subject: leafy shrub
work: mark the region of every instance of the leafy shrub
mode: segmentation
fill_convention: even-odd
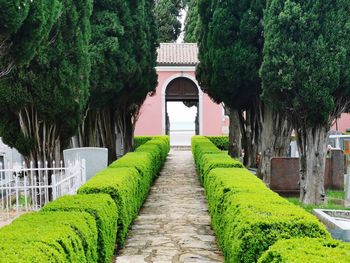
[[[120,168],[108,168],[101,171],[84,184],[78,191],[79,194],[89,194],[102,193],[109,194],[116,204],[119,213],[118,218],[118,232],[117,236],[119,245],[122,246],[124,245],[129,226],[130,226],[137,214],[139,209],[143,202],[145,189],[141,189],[141,186],[145,187],[145,185],[142,181],[142,177],[136,169],[137,168],[129,168],[124,167]]]
[[[6,244],[5,242],[0,243],[0,263],[27,263],[29,262],[34,263],[51,262],[56,263],[60,263],[67,262],[68,259],[62,251],[57,250],[53,247],[45,243],[37,242],[19,242],[12,240],[6,240]]]
[[[157,174],[160,170],[164,162],[163,162],[161,150],[157,145],[151,144],[146,144],[142,145],[135,150],[136,153],[145,153],[151,156],[151,158],[153,162],[153,172]]]
[[[229,137],[227,136],[206,136],[213,144],[221,150],[224,151],[228,151],[229,141]]]
[[[110,262],[115,249],[115,245],[117,229],[117,224],[118,214],[116,205],[109,195],[105,194],[93,194],[89,195],[67,195],[47,204],[41,211],[67,211],[86,212],[93,216],[96,222],[98,230],[98,245],[97,249],[99,256],[98,262]]]
[[[155,136],[150,140],[146,143],[138,147],[135,151],[136,152],[146,152],[152,155],[154,164],[153,166],[155,169],[155,173],[158,174],[163,165],[167,155],[170,150],[170,143],[169,136]]]
[[[15,262],[97,262],[97,230],[95,220],[90,214],[83,212],[40,212],[36,213],[26,214],[13,221],[11,224],[0,229],[0,257],[1,261],[10,263]]]
[[[134,148],[136,149],[140,146],[144,144],[148,141],[152,139],[154,137],[150,136],[135,136],[134,139]]]
[[[203,154],[210,154],[217,153],[221,153],[221,150],[216,147],[210,140],[203,136],[194,136],[193,135],[191,144],[192,146],[192,151],[196,165],[198,166],[200,164]]]
[[[314,217],[301,208],[294,205],[270,190],[256,177],[247,170],[239,168],[217,168],[210,171],[205,181],[205,188],[209,206],[209,210],[211,215],[213,228],[218,238],[218,242],[224,253],[226,262],[256,262],[262,253],[278,240],[296,237],[329,238],[329,235],[324,226]]]
[[[198,168],[200,176],[200,180],[202,184],[203,183],[208,174],[212,169],[217,168],[244,168],[244,165],[238,160],[231,158],[227,153],[223,152],[219,153],[203,154],[198,164]]]
[[[141,188],[140,189],[144,198],[147,196],[148,190],[151,183],[155,175],[154,162],[152,162],[152,157],[149,153],[143,152],[130,152],[114,162],[108,168],[123,168],[121,167],[135,168],[141,176],[140,179]]]
[[[342,242],[328,239],[321,239],[301,238],[303,239],[298,239],[280,240],[270,247],[261,257],[258,262],[261,263],[284,263],[288,262],[301,263],[309,262],[316,263],[335,263],[333,262],[341,263],[350,262],[350,245]]]
[[[151,184],[163,163],[170,148],[168,136],[157,136],[152,138],[137,148],[137,151],[129,153],[111,164],[108,168],[101,171],[91,179],[78,190],[79,194],[105,193],[110,195],[117,205],[118,215],[118,230],[117,239],[120,246],[124,245],[129,226],[131,225],[148,193]]]

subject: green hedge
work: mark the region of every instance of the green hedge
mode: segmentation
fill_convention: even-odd
[[[210,139],[203,136],[193,136],[192,141],[192,150],[201,181],[203,182],[212,220],[212,226],[217,237],[218,243],[225,255],[225,262],[257,262],[262,253],[280,239],[299,238],[307,237],[314,238],[330,238],[329,234],[321,223],[314,217],[301,208],[290,203],[266,187],[262,181],[245,169],[239,161],[231,158],[227,153],[220,151]]]
[[[193,136],[191,140],[192,151],[196,165],[200,164],[203,154],[207,154],[220,153],[223,152],[218,148],[207,138],[203,136]]]
[[[300,263],[310,262],[315,263],[343,263],[350,262],[350,245],[339,241],[332,240],[318,239],[304,238],[302,239],[298,239],[280,240],[270,247],[268,251],[264,253],[258,262],[261,263],[285,263],[289,262]]]
[[[198,166],[200,177],[201,183],[204,183],[204,181],[208,174],[212,169],[219,168],[244,168],[244,166],[239,160],[231,158],[227,153],[223,152],[219,153],[205,154],[203,154]]]
[[[118,215],[118,242],[120,246],[124,245],[128,229],[137,214],[139,209],[143,202],[145,189],[141,189],[141,186],[145,184],[142,181],[142,177],[135,168],[127,168],[108,168],[101,171],[93,177],[78,190],[78,194],[84,194],[105,193],[110,195],[117,205]]]
[[[160,135],[158,136],[135,136],[134,139],[134,148],[136,149],[140,146],[153,139],[160,139],[165,141],[169,146],[170,148],[169,141],[170,140],[169,136],[164,135]]]
[[[170,150],[170,141],[169,136],[155,136],[150,140],[146,143],[138,147],[135,151],[136,152],[146,152],[153,156],[152,157],[152,158],[155,163],[154,166],[157,174],[161,169],[168,153]]]
[[[141,176],[140,180],[141,186],[140,190],[142,190],[142,195],[144,199],[147,195],[148,189],[155,176],[155,163],[152,161],[155,160],[149,153],[145,152],[130,152],[111,164],[108,168],[120,168],[124,167],[131,168],[135,168]]]
[[[198,170],[199,174],[200,181],[202,185],[207,175],[212,169],[217,168],[227,168],[231,167],[242,168],[244,167],[242,163],[239,160],[231,158],[226,152],[222,151],[212,142],[211,142],[209,138],[202,136],[193,136],[192,139],[192,150]],[[220,138],[224,136],[210,136],[213,138]]]
[[[117,229],[117,224],[118,214],[116,205],[109,195],[105,194],[94,194],[90,195],[67,195],[47,204],[41,211],[67,211],[86,212],[93,216],[96,222],[98,230],[98,245],[97,249],[99,256],[98,262],[110,262],[115,249],[115,245]]]
[[[150,136],[135,136],[134,139],[134,147],[135,149],[144,144],[148,141],[152,139],[154,137]]]
[[[294,205],[270,190],[256,177],[247,170],[239,168],[215,168],[209,173],[205,182],[205,189],[209,205],[209,209],[212,219],[213,228],[217,236],[219,245],[223,250],[227,262],[256,262],[261,254],[265,251],[273,244],[280,239],[296,237],[328,238],[329,235],[324,226],[313,216],[301,208]]]
[[[228,151],[229,139],[229,137],[227,136],[206,136],[212,143],[221,150],[226,151]]]
[[[163,164],[170,149],[169,136],[155,136],[157,137],[142,138],[144,144],[139,147],[137,152],[129,153],[110,165],[110,167],[101,171],[81,187],[78,191],[78,195],[62,197],[46,205],[41,212],[23,215],[7,226],[0,229],[0,262],[83,262],[110,262],[115,246],[116,235],[119,246],[124,245],[129,226],[131,225],[148,193],[151,184]]]
[[[129,226],[131,225],[147,195],[151,184],[165,160],[167,154],[170,149],[169,140],[169,136],[157,136],[152,138],[137,148],[136,152],[129,153],[111,164],[108,168],[103,170],[92,178],[77,191],[80,194],[105,193],[110,195],[117,205],[118,214],[118,232],[117,239],[120,246],[124,245]]]
[[[16,262],[97,262],[98,258],[97,253],[97,227],[94,219],[90,214],[83,212],[40,212],[23,215],[11,223],[11,224],[0,229],[0,261],[9,263]]]

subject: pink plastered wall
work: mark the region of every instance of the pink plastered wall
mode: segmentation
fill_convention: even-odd
[[[177,77],[188,77],[195,81],[195,75],[194,71],[178,72],[180,71],[157,71],[158,75],[158,84],[156,92],[153,96],[148,96],[141,109],[139,118],[136,124],[135,131],[135,135],[158,135],[163,134],[163,124],[164,120],[163,111],[165,86],[173,79]],[[223,126],[226,126],[223,116],[222,106],[213,102],[206,94],[203,94],[202,101],[202,135],[223,135]]]
[[[338,129],[339,132],[345,133],[347,128],[348,130],[350,127],[350,114],[348,113],[344,113],[344,115],[343,113],[339,119],[337,119],[336,123],[334,123],[331,129],[332,130],[334,131]]]

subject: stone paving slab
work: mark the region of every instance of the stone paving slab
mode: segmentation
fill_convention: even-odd
[[[206,201],[203,188],[200,186],[195,169],[194,162],[191,151],[180,151],[172,150],[169,155],[160,176],[150,190],[150,194],[143,206],[130,231],[124,248],[117,254],[116,263],[176,263],[183,262],[190,263],[194,262],[198,263],[203,262],[225,262],[221,252],[216,245],[215,237],[210,225],[210,217],[208,213]]]

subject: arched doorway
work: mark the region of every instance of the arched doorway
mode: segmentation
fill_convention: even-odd
[[[165,133],[171,136],[171,143],[174,145],[190,145],[190,139],[194,134],[198,135],[200,132],[199,103],[200,105],[198,86],[191,79],[184,77],[178,77],[171,80],[166,87],[165,92],[165,120]],[[174,116],[175,113],[176,119]]]

